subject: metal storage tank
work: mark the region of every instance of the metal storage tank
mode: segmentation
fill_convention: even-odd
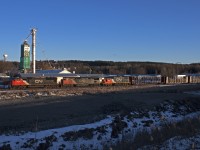
[[[28,41],[24,41],[24,42],[21,46],[21,50],[20,65],[20,71],[26,73],[28,68],[29,70],[30,68],[30,47],[28,43],[26,42]]]

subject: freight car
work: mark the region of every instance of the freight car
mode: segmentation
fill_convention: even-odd
[[[8,76],[4,76],[2,77],[1,75],[0,80],[0,89],[5,89],[9,88],[10,77]]]
[[[161,84],[161,75],[132,75],[132,83],[133,85],[148,84]]]
[[[200,83],[200,74],[191,74],[189,75],[188,76],[188,83]]]
[[[184,75],[178,75],[170,77],[162,76],[162,79],[161,80],[163,84],[185,84],[190,83],[190,78],[190,76]],[[193,82],[193,81],[191,81],[192,84]],[[191,79],[192,80],[192,77]]]

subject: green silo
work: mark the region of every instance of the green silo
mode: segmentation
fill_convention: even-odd
[[[20,65],[20,71],[26,73],[29,68],[30,70],[30,47],[28,43],[26,42],[28,41],[24,41],[24,42],[21,46],[21,50]]]

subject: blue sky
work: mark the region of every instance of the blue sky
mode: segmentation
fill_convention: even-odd
[[[38,29],[36,37],[36,60],[93,60],[122,61],[149,61],[158,62],[181,63],[193,63],[200,62],[200,0],[31,0],[1,0],[0,5],[0,58],[4,53],[8,53],[8,60],[20,61],[20,46],[29,33],[31,28],[35,27]],[[27,40],[31,46],[31,37]]]

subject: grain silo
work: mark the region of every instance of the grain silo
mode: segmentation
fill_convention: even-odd
[[[26,40],[25,40],[23,44],[21,46],[21,50],[20,65],[20,71],[26,73],[29,68],[30,70],[30,47]]]

